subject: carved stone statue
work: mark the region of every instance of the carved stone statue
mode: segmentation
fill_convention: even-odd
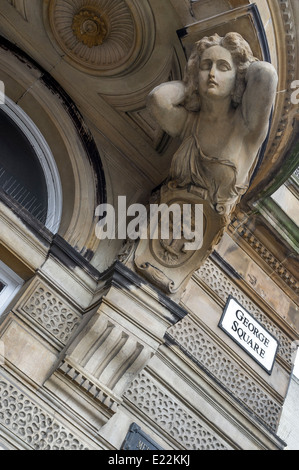
[[[157,203],[169,207],[174,204],[183,209],[189,204],[193,211],[192,220],[196,220],[196,212],[201,206],[202,214],[202,245],[188,252],[186,236],[178,240],[174,233],[181,223],[172,221],[171,232],[167,238],[140,240],[135,252],[134,263],[136,270],[161,289],[178,298],[192,274],[201,266],[220,240],[229,222],[232,212],[248,188],[253,171],[256,164],[259,150],[267,135],[271,110],[275,96],[277,84],[277,75],[273,66],[255,58],[248,43],[237,33],[230,33],[223,37],[216,35],[205,37],[196,43],[187,64],[184,80],[164,83],[154,89],[148,99],[148,106],[151,113],[165,131],[173,137],[180,137],[182,142],[173,158],[167,181],[155,195]]]
[[[258,152],[268,132],[270,112],[273,104],[277,85],[277,75],[273,65],[255,59],[248,43],[237,33],[229,33],[223,38],[216,34],[210,37],[205,37],[196,43],[187,65],[183,81],[175,81],[162,84],[153,90],[148,99],[149,110],[163,129],[170,135],[182,138],[182,144],[174,156],[169,175],[169,180],[178,187],[196,186],[205,190],[208,199],[218,213],[229,214],[246,191],[256,162]]]

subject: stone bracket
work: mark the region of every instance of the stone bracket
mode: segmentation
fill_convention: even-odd
[[[192,275],[205,261],[220,240],[229,221],[229,216],[219,208],[214,208],[207,198],[207,190],[191,185],[186,188],[180,188],[170,183],[162,186],[155,201],[160,208],[168,206],[168,213],[165,209],[162,213],[160,222],[156,220],[157,226],[153,227],[151,219],[148,225],[148,237],[140,240],[136,248],[134,261],[136,270],[153,284],[173,298],[179,299]],[[197,249],[188,251],[185,247],[188,243],[183,234],[184,222],[182,222],[184,212],[186,205],[191,207],[193,211],[192,220],[192,229],[195,239],[201,239],[202,243]],[[169,221],[169,239],[164,239],[160,236],[161,224],[171,216],[172,206],[181,208],[181,238],[177,239],[175,235],[176,225],[174,215],[172,224]],[[199,227],[193,222],[195,207],[200,208],[202,219],[199,223]],[[153,232],[157,232],[159,236],[155,238],[151,236]]]
[[[102,289],[103,295],[98,309],[89,320],[72,344],[68,347],[51,377],[46,381],[45,386],[70,406],[74,407],[85,399],[89,409],[86,413],[86,418],[90,420],[96,413],[98,428],[105,424],[116,412],[122,401],[122,397],[129,385],[144,368],[163,342],[167,329],[186,315],[185,311],[172,301],[160,294],[135,274],[120,263],[116,263],[113,269],[106,274],[106,279]]]

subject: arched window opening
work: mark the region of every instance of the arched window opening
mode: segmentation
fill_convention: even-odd
[[[37,157],[34,150],[23,133],[20,132],[18,127],[9,117],[9,116],[0,109],[0,139],[1,145],[0,168],[0,186],[4,191],[18,202],[43,224],[46,223],[48,209],[47,192],[47,187],[45,178]]]
[[[52,154],[45,140],[35,125],[19,106],[7,98],[4,105],[0,106],[0,188],[8,195],[20,204],[34,217],[54,233],[58,230],[61,218],[62,204],[62,191],[58,171]]]

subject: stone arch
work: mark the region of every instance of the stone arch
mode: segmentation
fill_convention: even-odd
[[[99,151],[83,117],[72,100],[52,76],[38,65],[25,53],[4,38],[0,38],[0,63],[1,77],[5,84],[5,90],[11,107],[18,105],[20,115],[27,114],[29,121],[39,129],[39,137],[42,136],[54,158],[61,182],[61,197],[63,201],[61,212],[61,221],[58,232],[65,240],[90,260],[99,243],[94,230],[96,225],[95,208],[101,203],[106,202],[106,186],[104,172]]]
[[[45,227],[49,229],[52,233],[56,233],[60,225],[62,212],[62,192],[60,179],[57,167],[51,151],[46,141],[38,128],[23,110],[13,102],[10,98],[6,97],[4,103],[1,107],[5,114],[17,127],[32,148],[43,173],[46,185],[47,197],[47,202],[46,213],[44,217],[44,221]],[[24,167],[26,166],[26,162],[24,162]],[[25,195],[21,198],[24,200]]]

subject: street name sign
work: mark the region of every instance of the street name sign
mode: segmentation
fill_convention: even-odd
[[[267,373],[271,375],[277,352],[279,345],[277,339],[256,320],[237,300],[230,296],[228,300],[224,311],[218,326],[224,331],[264,369]]]

